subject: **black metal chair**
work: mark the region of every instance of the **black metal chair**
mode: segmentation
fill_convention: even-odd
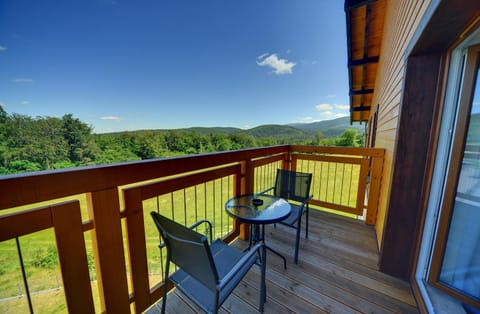
[[[229,246],[219,239],[211,243],[212,233],[212,227],[210,222],[206,220],[200,221],[188,228],[169,219],[155,212],[150,213],[159,231],[164,242],[160,247],[167,246],[167,257],[165,273],[165,287],[162,304],[162,313],[165,313],[166,300],[169,280],[183,293],[207,313],[216,313],[223,303],[253,265],[259,262],[259,257],[262,253],[261,272],[260,303],[259,309],[262,313],[266,296],[265,273],[265,248],[263,244],[259,243],[246,253]],[[210,229],[210,244],[205,236],[192,230],[203,223],[207,223]],[[178,266],[178,270],[168,277],[170,262]]]
[[[263,194],[273,189],[273,195],[283,198],[289,201],[292,208],[291,214],[279,223],[296,229],[296,238],[294,259],[295,263],[298,263],[299,244],[300,240],[301,221],[304,213],[306,217],[305,228],[305,237],[308,238],[309,206],[309,202],[312,197],[310,194],[310,188],[313,174],[279,169],[277,169],[276,180],[274,186],[262,192]]]

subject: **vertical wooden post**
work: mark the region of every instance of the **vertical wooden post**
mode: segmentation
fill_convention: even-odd
[[[69,313],[95,313],[88,268],[88,264],[86,250],[82,227],[82,221],[79,202],[75,201],[67,203],[51,208],[51,215],[55,233],[58,253],[62,274],[65,295]]]
[[[117,188],[112,188],[107,190],[91,192],[87,194],[87,202],[90,218],[93,219],[95,228],[93,229],[92,239],[94,250],[97,276],[101,307],[101,312],[116,313],[130,313],[130,308],[123,243],[120,214],[119,200]]]
[[[244,175],[243,177],[244,169],[244,163],[240,164],[239,171],[236,171],[236,173],[234,177],[233,195],[236,196],[241,195],[243,190],[244,190],[244,185],[241,183],[244,182]],[[237,220],[233,219],[233,225],[234,233],[237,233],[241,239],[244,239],[244,234],[242,234],[242,229],[245,229],[243,228],[241,223]]]
[[[240,189],[241,194],[250,194],[254,192],[254,169],[252,161],[249,159],[243,162],[242,165],[243,183]],[[239,238],[243,240],[249,240],[250,226],[247,224],[243,223],[239,225],[240,231]]]
[[[283,160],[282,165],[282,169],[287,170],[296,171],[297,162],[296,158],[293,157],[291,152],[291,148],[289,148],[289,150],[287,154],[285,154],[285,158]]]
[[[250,194],[254,193],[254,180],[255,182],[254,173],[254,169],[253,164],[251,160],[246,160],[245,163],[245,189],[244,194]]]
[[[363,211],[365,200],[365,196],[369,166],[369,162],[368,158],[362,158],[360,165],[359,183],[358,187],[357,198],[356,208],[358,216],[359,215],[363,215]]]
[[[134,290],[135,308],[137,313],[140,313],[146,310],[150,304],[150,293],[146,245],[143,207],[140,188],[125,191],[124,195],[127,229],[127,236],[129,247],[129,254],[131,277],[131,282]]]
[[[375,225],[376,223],[378,207],[380,193],[380,189],[383,167],[383,163],[384,159],[383,155],[379,157],[372,157],[372,161],[370,175],[370,185],[368,193],[368,201],[366,217],[366,224],[371,225]]]

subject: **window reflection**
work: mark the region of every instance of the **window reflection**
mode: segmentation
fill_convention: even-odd
[[[480,299],[480,84],[478,78],[474,90],[473,100],[467,136],[456,194],[446,248],[440,275],[440,281],[475,298]]]

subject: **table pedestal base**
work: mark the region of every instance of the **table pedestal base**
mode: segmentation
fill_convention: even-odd
[[[265,248],[273,253],[283,259],[284,267],[285,270],[287,267],[286,258],[281,254],[272,248],[265,244],[265,235],[264,237],[265,230],[265,226],[263,223],[261,226],[257,224],[252,224],[250,229],[249,246],[243,250],[246,251],[250,250],[252,246],[261,241]],[[262,259],[261,255],[259,259]]]

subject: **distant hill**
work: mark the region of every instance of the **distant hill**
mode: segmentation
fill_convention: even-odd
[[[244,132],[250,135],[261,138],[271,137],[277,139],[302,139],[310,137],[310,133],[295,127],[286,125],[264,125],[246,130]]]
[[[239,128],[227,127],[193,127],[189,128],[179,129],[176,130],[188,132],[193,132],[206,135],[215,134],[233,134],[242,132],[243,130]]]
[[[336,137],[340,135],[347,129],[356,129],[360,133],[364,133],[365,129],[365,124],[360,125],[359,123],[354,124],[350,124],[350,117],[342,117],[337,119],[321,121],[312,123],[304,123],[290,124],[290,126],[300,129],[307,132],[311,132],[315,133],[319,131],[326,137]]]
[[[349,116],[340,118],[312,123],[303,123],[284,125],[263,125],[248,129],[244,129],[229,127],[196,127],[176,129],[141,130],[137,131],[119,132],[117,133],[139,133],[143,132],[162,133],[170,131],[177,131],[189,133],[196,133],[205,135],[216,134],[224,134],[228,135],[235,134],[247,134],[259,138],[271,138],[282,141],[289,142],[309,140],[313,140],[319,130],[325,138],[334,138],[339,136],[347,129],[355,129],[360,133],[364,133],[364,129],[365,125],[361,125],[357,124],[351,125]]]

